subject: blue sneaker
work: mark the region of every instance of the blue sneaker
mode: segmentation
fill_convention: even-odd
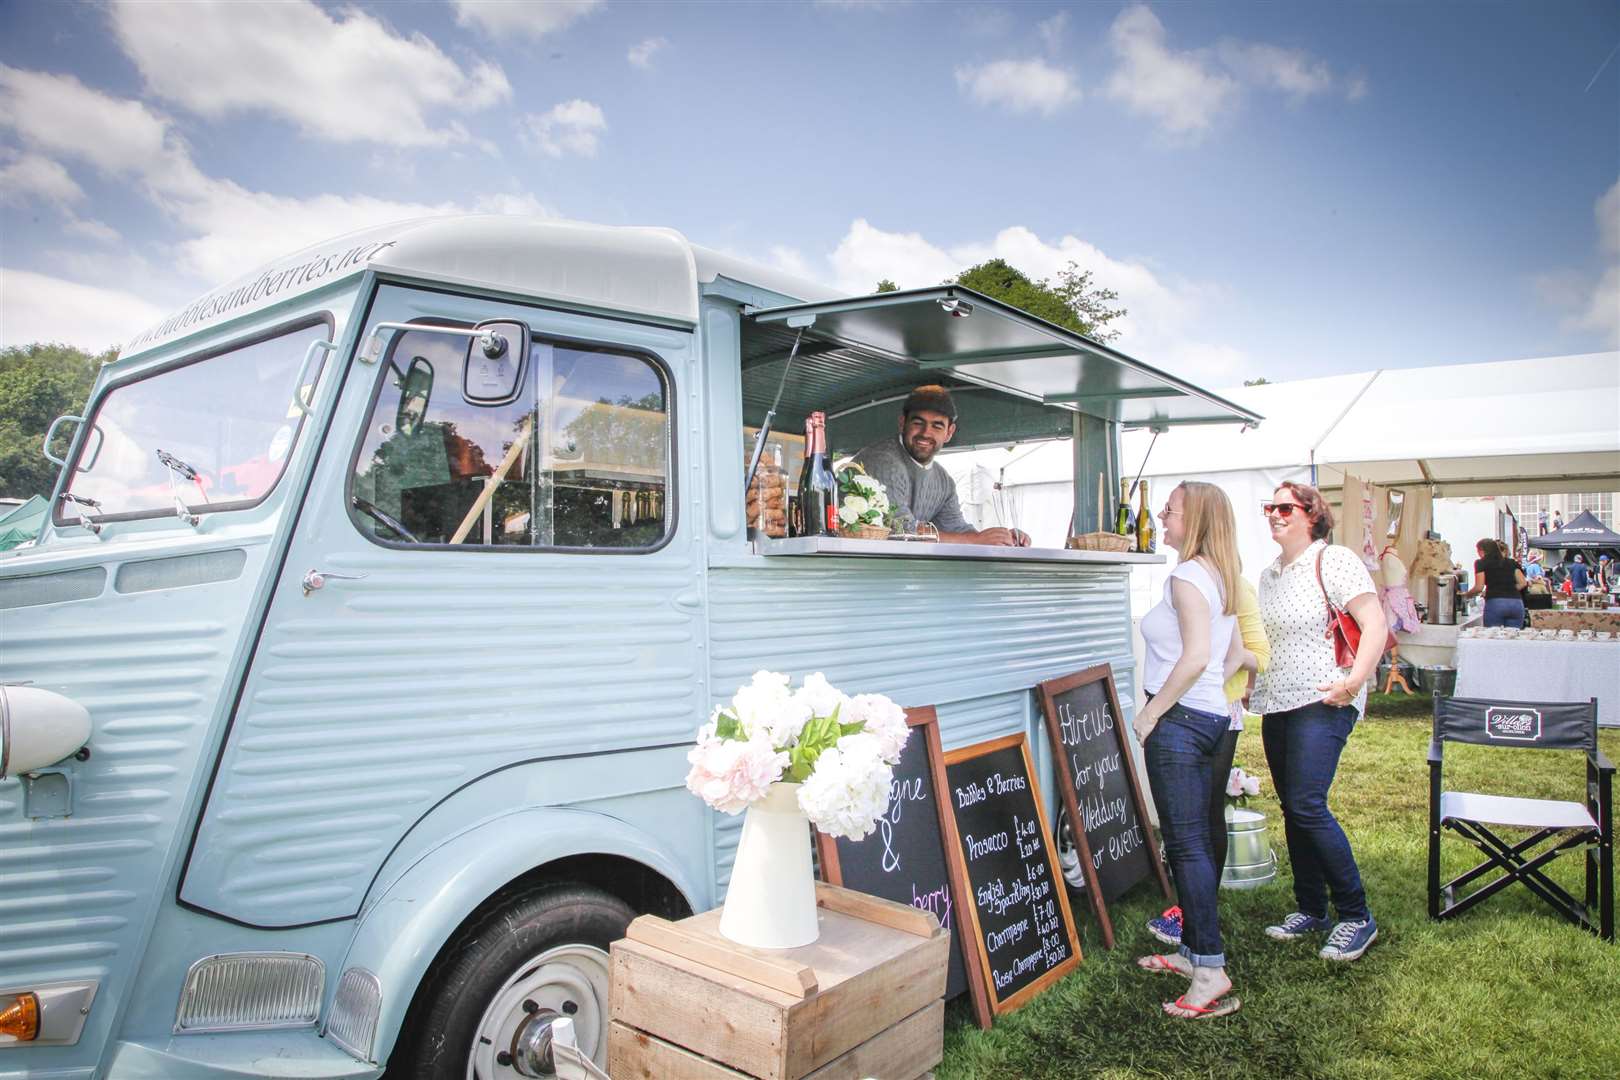
[[[1267,936],[1279,941],[1291,941],[1296,940],[1308,934],[1316,933],[1328,930],[1330,925],[1326,919],[1310,916],[1301,912],[1293,912],[1280,923],[1266,927],[1265,932]]]
[[[1352,961],[1360,957],[1377,937],[1376,922],[1369,916],[1366,920],[1352,922],[1342,921],[1334,925],[1326,943],[1319,953],[1320,958],[1337,961]]]
[[[1164,911],[1161,915],[1148,921],[1147,928],[1152,935],[1164,944],[1171,946],[1179,946],[1181,942],[1182,922],[1182,909],[1178,906],[1172,906]]]

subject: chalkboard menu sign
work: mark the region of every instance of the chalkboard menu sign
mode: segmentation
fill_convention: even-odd
[[[1145,879],[1154,879],[1166,896],[1170,895],[1169,884],[1130,754],[1128,729],[1122,718],[1110,666],[1104,664],[1038,685],[1049,738],[1055,750],[1055,770],[1062,804],[1084,876],[1086,891],[1101,930],[1105,948],[1113,948],[1114,937],[1106,904]]]
[[[942,752],[935,709],[928,707],[905,710],[911,733],[894,772],[888,809],[875,833],[858,842],[816,834],[822,877],[831,883],[931,911],[952,935],[946,993],[947,1000],[969,991],[980,1026],[990,1027],[991,1017],[981,978],[969,976],[968,962],[977,956],[965,950],[958,900],[964,893],[960,863],[947,858],[946,834],[949,805],[938,794],[945,789]]]
[[[1022,733],[947,752],[945,756],[946,785],[954,817],[950,830],[953,846],[966,871],[964,913],[972,930],[971,945],[978,952],[988,995],[996,1014],[1013,1011],[1079,964],[1082,955],[1031,762],[1026,735]]]

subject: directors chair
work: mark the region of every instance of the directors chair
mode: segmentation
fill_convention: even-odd
[[[1597,703],[1529,703],[1434,696],[1433,735],[1428,756],[1430,772],[1430,814],[1428,876],[1429,917],[1440,920],[1460,914],[1515,882],[1520,882],[1577,925],[1614,942],[1613,765],[1597,746]],[[1442,761],[1445,742],[1585,752],[1586,798],[1579,802],[1442,791]],[[1486,857],[1484,861],[1442,886],[1440,879],[1440,838],[1444,827],[1472,842]],[[1585,852],[1585,895],[1582,903],[1542,872],[1560,854],[1577,850]],[[1496,834],[1490,826],[1527,830],[1529,835],[1512,843]],[[1461,896],[1459,891],[1494,871],[1500,874]]]

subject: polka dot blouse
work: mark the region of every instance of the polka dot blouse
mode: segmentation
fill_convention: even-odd
[[[1283,568],[1280,557],[1262,572],[1259,584],[1260,610],[1271,649],[1270,665],[1257,679],[1250,709],[1261,714],[1282,712],[1320,701],[1325,694],[1316,688],[1342,677],[1350,670],[1337,667],[1331,642],[1326,635],[1329,614],[1322,587],[1341,610],[1355,597],[1376,592],[1370,574],[1357,555],[1346,547],[1328,545],[1321,540],[1313,542],[1294,562]],[[1353,703],[1358,713],[1364,711],[1367,689],[1364,684]],[[1322,586],[1317,585],[1316,568],[1319,552],[1322,557]]]

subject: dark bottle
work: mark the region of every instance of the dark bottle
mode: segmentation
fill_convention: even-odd
[[[1156,553],[1156,531],[1149,506],[1147,481],[1143,479],[1140,483],[1141,493],[1141,505],[1137,518],[1137,536],[1136,551],[1143,553]]]
[[[1116,534],[1133,538],[1134,543],[1135,525],[1135,516],[1130,506],[1128,484],[1122,477],[1120,482],[1121,492],[1117,510],[1114,530]]]
[[[836,535],[838,530],[837,512],[838,502],[837,482],[827,453],[824,413],[818,411],[810,414],[806,421],[805,434],[805,456],[798,487],[798,503],[803,535]]]

